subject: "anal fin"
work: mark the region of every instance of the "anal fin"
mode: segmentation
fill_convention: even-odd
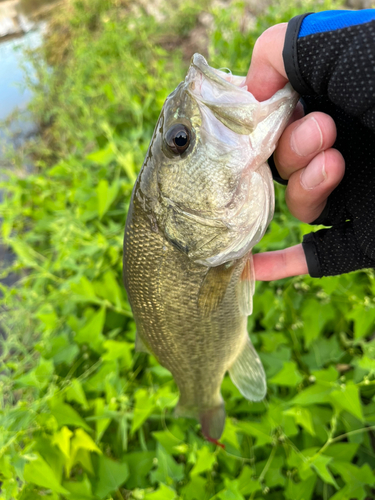
[[[143,352],[149,354],[153,354],[150,350],[146,345],[141,337],[137,331],[135,338],[135,351],[138,352]]]
[[[252,344],[246,332],[246,339],[243,345],[243,347],[237,358],[229,370],[230,377],[243,396],[250,401],[261,401],[265,396],[267,391],[266,376],[260,359]]]

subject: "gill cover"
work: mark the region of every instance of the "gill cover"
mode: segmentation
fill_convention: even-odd
[[[247,90],[244,77],[238,77],[210,67],[201,55],[195,53],[186,77],[166,103],[163,115],[163,125],[165,158],[159,165],[158,182],[162,203],[160,222],[167,239],[195,262],[211,268],[242,257],[250,252],[252,247],[262,238],[273,215],[274,207],[274,194],[272,177],[266,161],[275,149],[278,140],[295,106],[298,97],[289,84],[265,102],[259,102]]]

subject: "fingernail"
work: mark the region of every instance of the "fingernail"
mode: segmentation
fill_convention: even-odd
[[[300,156],[307,156],[311,154],[320,150],[322,146],[323,142],[323,138],[321,130],[318,123],[314,117],[310,117],[310,118],[306,120],[294,130],[291,136],[290,144],[292,149]]]
[[[325,154],[326,153],[322,152],[310,162],[310,164],[302,171],[300,179],[301,184],[304,188],[308,190],[314,188],[320,184],[326,179],[325,164]]]

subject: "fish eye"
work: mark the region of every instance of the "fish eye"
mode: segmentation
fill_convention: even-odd
[[[176,124],[169,129],[166,134],[166,143],[168,147],[174,154],[179,155],[183,153],[188,147],[190,143],[190,134],[188,129],[182,124]]]

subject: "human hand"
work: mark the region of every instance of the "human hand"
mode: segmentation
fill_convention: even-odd
[[[320,112],[314,112],[304,116],[302,106],[298,105],[290,123],[281,137],[274,155],[275,165],[281,177],[288,181],[285,195],[289,211],[301,221],[309,223],[317,219],[324,209],[328,197],[341,181],[345,170],[345,162],[341,153],[332,147],[336,139],[336,128],[334,120],[327,114]],[[284,87],[287,81],[282,54],[285,38],[287,23],[276,25],[264,32],[256,42],[247,79],[248,90],[260,101],[270,98],[277,90]],[[279,251],[254,254],[255,279],[266,281],[308,273],[305,255],[301,244]]]

